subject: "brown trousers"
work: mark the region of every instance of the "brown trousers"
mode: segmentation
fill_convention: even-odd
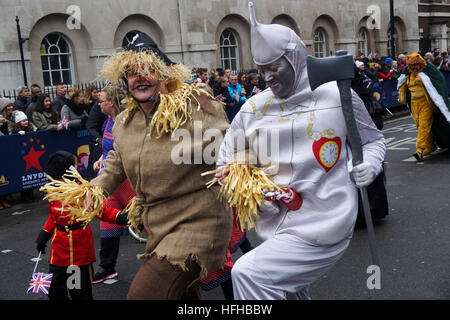
[[[153,255],[145,261],[138,271],[132,282],[127,296],[127,300],[200,300],[200,274],[201,268],[197,263],[190,260],[187,263],[188,271],[184,271],[180,268],[171,264],[165,259],[159,260],[156,255]]]

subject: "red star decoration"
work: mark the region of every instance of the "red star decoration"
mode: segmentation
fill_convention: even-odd
[[[28,154],[24,156],[23,155],[23,160],[25,160],[26,164],[26,173],[32,167],[36,168],[37,170],[42,171],[42,169],[38,159],[42,156],[42,154],[46,152],[45,150],[43,151],[37,151],[37,153],[34,149],[34,146],[32,146]]]

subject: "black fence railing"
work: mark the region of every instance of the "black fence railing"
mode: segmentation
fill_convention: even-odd
[[[107,84],[107,82],[101,81],[92,81],[94,82],[85,83],[71,84],[67,84],[67,89],[68,93],[71,87],[75,87],[82,91],[84,93],[88,87],[93,86],[100,90]],[[16,100],[18,96],[18,91],[17,93],[15,89],[2,89],[1,93],[0,91],[2,97],[5,97],[10,99],[14,101]],[[52,101],[55,98],[56,94],[56,86],[49,86],[42,89],[43,93],[47,94],[51,97]]]

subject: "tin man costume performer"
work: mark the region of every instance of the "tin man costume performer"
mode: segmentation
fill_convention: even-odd
[[[249,2],[251,25],[251,50],[254,61],[263,71],[269,88],[249,99],[235,118],[221,146],[217,167],[225,166],[239,149],[232,136],[233,131],[243,131],[247,140],[245,145],[259,158],[264,156],[259,153],[261,144],[270,144],[266,150],[271,150],[270,161],[278,170],[272,178],[277,185],[293,189],[304,201],[299,210],[292,211],[282,204],[276,206],[266,200],[259,208],[259,217],[256,221],[256,231],[265,242],[238,259],[232,270],[232,276],[235,299],[286,299],[288,293],[295,294],[299,298],[309,298],[309,286],[324,274],[340,259],[350,243],[358,210],[357,191],[355,184],[366,187],[381,172],[385,151],[384,136],[377,130],[360,98],[353,92],[353,102],[356,120],[363,144],[364,162],[351,169],[351,153],[347,141],[347,132],[336,82],[325,84],[311,92],[306,67],[307,50],[301,39],[289,28],[277,24],[267,25],[257,23],[253,9],[253,4]],[[271,137],[276,133],[280,136],[274,143]],[[224,170],[216,177],[227,174]]]
[[[209,142],[188,139],[181,142],[184,151],[191,152],[187,160],[193,160],[175,164],[172,157],[175,148],[180,146],[180,139],[172,139],[180,130],[194,138],[194,123],[200,124],[203,131],[213,128],[224,135],[229,126],[222,105],[203,91],[183,83],[190,78],[190,70],[183,65],[173,63],[156,45],[149,37],[139,32],[126,49],[113,55],[103,66],[103,75],[114,84],[123,80],[128,88],[127,109],[117,116],[113,129],[114,149],[109,152],[102,173],[90,182],[102,188],[106,194],[111,194],[127,177],[137,194],[125,210],[130,212],[129,218],[136,225],[143,223],[149,233],[145,253],[141,256],[145,261],[135,276],[128,293],[127,299],[199,299],[199,279],[206,277],[210,271],[222,267],[225,261],[232,225],[232,214],[217,200],[218,186],[212,190],[206,188],[207,177],[202,177],[201,173],[214,169],[215,163],[208,164],[202,157],[199,164],[194,161],[194,149],[204,150]]]

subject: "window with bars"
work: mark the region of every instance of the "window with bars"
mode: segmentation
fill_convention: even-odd
[[[314,56],[317,57],[325,57],[326,55],[326,35],[325,31],[321,28],[316,29],[316,30],[314,34],[314,38],[313,42],[314,46]]]
[[[239,48],[237,38],[233,31],[227,28],[221,35],[220,40],[221,57],[222,65],[223,69],[230,69],[236,72],[239,68]]]
[[[399,48],[398,33],[396,28],[394,28],[394,32],[393,36],[394,40],[394,47],[396,54],[398,54]],[[387,36],[388,40],[387,46],[388,52],[388,56],[392,57],[393,56],[392,52],[391,43],[391,27],[390,29],[389,27]]]
[[[358,52],[364,54],[366,57],[368,54],[368,45],[367,34],[366,30],[362,29],[359,34],[358,37]]]
[[[57,83],[62,82],[68,84],[73,84],[74,81],[73,76],[73,70],[72,51],[69,43],[61,34],[52,33],[43,38],[41,43],[40,52],[44,83],[45,86],[55,86]]]

